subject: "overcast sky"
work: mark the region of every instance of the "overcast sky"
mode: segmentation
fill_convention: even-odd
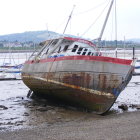
[[[98,37],[100,33],[106,13],[108,12],[106,8],[101,16],[101,13],[106,6],[110,0],[0,0],[0,35],[15,33],[19,33],[27,31],[48,30],[57,32],[62,33],[70,13],[74,5],[76,5],[73,14],[72,18],[66,31],[67,34],[79,35],[84,37],[93,39]],[[117,29],[118,39],[123,39],[125,35],[125,39],[134,38],[140,38],[140,0],[116,0],[117,6]],[[114,29],[114,22],[115,20],[114,11],[110,15],[108,23],[103,36],[103,39],[114,39],[115,30]],[[112,11],[115,9],[114,6]],[[110,6],[108,5],[107,9]]]

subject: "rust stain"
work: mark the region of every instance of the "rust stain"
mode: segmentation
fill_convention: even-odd
[[[83,79],[84,81],[83,77],[78,74],[71,74],[67,75],[69,74],[64,74],[62,78],[63,83],[70,84],[77,86],[82,86],[83,84]]]
[[[111,75],[110,78],[110,80],[111,84],[109,84],[113,87],[111,88],[117,88],[117,87],[119,83],[119,79],[116,79],[119,77],[115,75]]]
[[[99,80],[99,88],[102,90],[106,89],[106,86],[107,78],[105,74],[99,74],[99,78],[98,76]]]
[[[90,86],[91,77],[90,74],[87,73],[86,76],[85,80],[86,84],[85,82],[87,88],[91,87]]]
[[[48,73],[47,75],[47,79],[53,79],[54,75],[53,73]]]
[[[64,83],[71,84],[77,86],[79,86],[89,88],[90,86],[91,77],[90,74],[86,73],[73,73],[71,74],[64,74],[62,78],[62,82]]]
[[[85,91],[85,92],[97,95],[101,96],[105,96],[109,98],[114,98],[114,96],[110,93],[97,91],[97,90],[90,89],[78,86],[65,83],[59,82],[60,81],[51,80],[47,79],[49,80],[40,77],[36,77],[34,76],[31,78],[41,80],[42,81],[51,82],[51,83],[63,86],[68,87],[74,89],[78,89],[79,90],[80,88],[81,91]]]

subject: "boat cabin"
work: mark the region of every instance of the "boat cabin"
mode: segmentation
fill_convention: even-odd
[[[100,54],[96,51],[96,47],[95,44],[94,44],[90,41],[82,39],[76,38],[67,37],[64,37],[60,38],[49,40],[45,42],[43,47],[37,54],[33,53],[29,59],[32,60],[36,59],[37,58],[39,59],[54,58],[68,56],[84,55],[87,56],[97,56]]]

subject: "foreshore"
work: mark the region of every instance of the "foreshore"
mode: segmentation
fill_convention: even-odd
[[[111,114],[104,116],[97,115],[93,114],[86,115],[79,118],[80,119],[59,122],[59,121],[53,124],[49,124],[45,123],[36,127],[16,130],[10,131],[6,131],[0,132],[0,140],[51,140],[139,140],[140,138],[140,132],[139,134],[140,128],[140,111],[135,111],[137,112],[124,112],[120,114]]]

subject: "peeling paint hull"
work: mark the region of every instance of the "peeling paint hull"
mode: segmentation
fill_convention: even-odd
[[[81,59],[77,60],[71,59],[66,59],[68,60],[63,59],[58,61],[57,58],[52,61],[33,62],[31,63],[28,61],[26,62],[22,71],[22,78],[24,83],[36,94],[40,95],[44,95],[49,98],[54,98],[59,101],[63,101],[71,105],[84,108],[90,111],[92,111],[98,114],[102,114],[108,111],[111,107],[121,92],[126,86],[131,79],[133,70],[133,66],[126,64],[117,64],[112,62],[96,61],[98,60],[92,61]],[[91,56],[92,60],[95,58]]]

